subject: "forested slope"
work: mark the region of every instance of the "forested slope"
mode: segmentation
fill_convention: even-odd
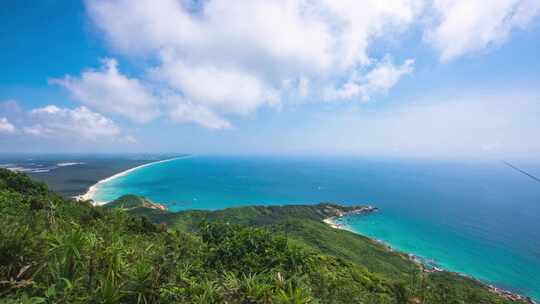
[[[319,220],[332,213],[328,210],[343,208],[336,205],[269,207],[249,207],[212,212],[196,211],[169,213],[141,198],[129,197],[112,204],[113,208],[93,207],[90,203],[64,199],[23,175],[0,169],[0,302],[5,303],[508,303],[512,302],[489,292],[476,282],[448,273],[426,275],[413,263],[396,253],[390,252],[366,238],[328,227]]]

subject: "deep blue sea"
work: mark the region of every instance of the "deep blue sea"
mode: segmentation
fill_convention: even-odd
[[[218,209],[235,206],[261,204],[315,203],[326,201],[348,204],[369,204],[379,207],[380,211],[371,215],[346,217],[341,221],[351,230],[385,242],[399,250],[419,256],[448,270],[460,272],[501,287],[540,299],[540,182],[520,173],[497,161],[467,162],[447,161],[380,160],[355,158],[275,157],[217,157],[196,156],[148,166],[103,184],[94,195],[97,201],[111,200],[123,194],[131,193],[145,196],[156,202],[165,203],[170,210],[199,209]],[[515,164],[533,174],[540,176],[540,163],[520,163]]]

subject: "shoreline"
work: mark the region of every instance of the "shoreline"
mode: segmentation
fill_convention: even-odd
[[[395,249],[389,244],[381,240],[366,236],[353,230],[345,225],[334,222],[335,219],[338,219],[346,216],[362,214],[368,214],[379,209],[375,207],[368,206],[369,208],[373,208],[373,210],[360,212],[356,211],[341,214],[323,219],[323,222],[333,228],[347,231],[367,237],[374,242],[383,246],[389,251],[396,252],[405,256],[420,267],[424,273],[430,273],[446,271],[451,272],[463,277],[474,280],[485,286],[489,291],[509,300],[518,301],[524,301],[531,304],[537,304],[537,302],[529,297],[515,293],[514,292],[497,287],[491,284],[477,279],[469,275],[463,273],[446,270],[437,266],[427,264],[423,258],[414,254],[400,251]]]
[[[84,194],[76,196],[75,197],[76,200],[92,200],[92,205],[103,205],[109,202],[98,201],[94,200],[93,197],[98,189],[100,185],[101,185],[115,179],[128,174],[142,168],[160,163],[162,163],[184,158],[190,157],[190,155],[182,156],[166,159],[154,161],[134,167],[115,174],[104,179],[100,180],[96,183],[88,188],[88,189]]]
[[[332,227],[332,228],[346,230],[351,231],[343,226],[345,225],[337,224],[333,221],[337,218],[339,218],[352,215],[367,214],[375,212],[379,210],[377,207],[373,207],[373,206],[368,205],[366,206],[360,207],[355,209],[351,211],[343,212],[339,212],[334,216],[333,216],[323,219],[323,222]]]

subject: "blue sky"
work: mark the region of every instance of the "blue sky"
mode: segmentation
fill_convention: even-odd
[[[238,7],[225,0],[196,1],[184,0],[140,1],[10,1],[3,3],[0,14],[0,152],[171,152],[245,154],[315,154],[436,158],[538,158],[540,154],[540,59],[540,0],[494,0],[487,8],[484,1],[447,0],[331,1],[326,0],[250,1]]]

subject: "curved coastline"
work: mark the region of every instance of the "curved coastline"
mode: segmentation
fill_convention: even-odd
[[[118,173],[99,181],[88,189],[88,190],[85,194],[80,196],[83,199],[92,199],[100,188],[106,183],[119,177],[124,176],[134,171],[144,167],[160,163],[167,162],[179,159],[193,157],[188,155],[173,158],[154,161],[134,167]],[[417,263],[427,272],[446,271],[446,269],[439,268],[436,264],[429,263],[429,260],[424,259],[420,256],[402,251],[390,245],[386,242],[367,236],[372,240],[384,246],[389,250],[401,252],[401,253]],[[489,281],[482,281],[463,273],[457,273],[465,277],[471,278],[482,283],[484,285],[494,293],[516,299],[528,300],[531,303],[538,303],[527,297],[494,286],[487,283]],[[351,214],[344,214],[342,215],[323,219],[326,224],[333,227],[333,228],[346,230],[361,235],[365,235],[353,229],[345,223],[337,221],[339,218],[353,215]],[[93,205],[101,205],[107,203],[107,202],[94,201]]]
[[[90,187],[88,189],[86,193],[75,198],[79,200],[92,200],[93,205],[102,205],[108,203],[103,201],[95,201],[93,198],[100,186],[115,179],[145,167],[151,166],[156,164],[163,163],[185,158],[191,157],[191,155],[185,155],[187,156],[182,156],[161,160],[155,161],[137,166],[118,173],[106,178],[99,181]]]
[[[360,235],[366,236],[373,241],[383,246],[388,250],[402,253],[421,267],[423,272],[427,273],[443,271],[449,271],[440,267],[426,263],[426,259],[414,254],[401,251],[393,247],[388,243],[382,240],[376,239],[363,234],[353,229],[348,225],[336,222],[336,219],[355,215],[359,215],[359,212],[354,214],[344,214],[340,216],[335,216],[323,219],[323,222],[333,228],[344,230]],[[537,302],[530,297],[497,287],[489,283],[482,281],[464,273],[452,271],[450,271],[459,275],[479,282],[492,292],[511,300],[518,300],[525,301],[531,304],[537,304]],[[371,212],[363,213],[363,215],[367,215]]]

